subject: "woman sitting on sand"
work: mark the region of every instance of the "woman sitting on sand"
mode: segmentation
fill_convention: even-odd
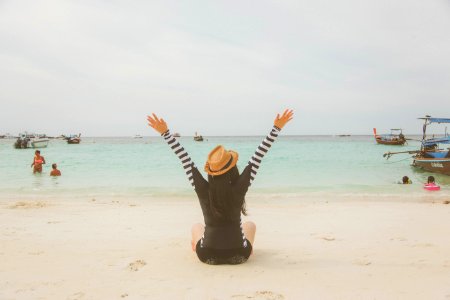
[[[252,252],[252,246],[254,242],[256,227],[253,222],[241,223],[241,212],[246,216],[245,203],[245,196],[258,171],[262,159],[277,137],[280,131],[293,117],[293,110],[285,110],[281,117],[278,113],[271,131],[258,147],[241,174],[237,170],[238,153],[226,149],[220,145],[214,148],[209,154],[204,169],[208,174],[208,181],[205,180],[187,153],[177,140],[172,136],[165,121],[154,114],[148,117],[149,125],[162,135],[165,140],[181,161],[187,176],[199,199],[206,226],[195,224],[192,228],[192,249],[201,261],[208,264],[237,264],[245,262]]]

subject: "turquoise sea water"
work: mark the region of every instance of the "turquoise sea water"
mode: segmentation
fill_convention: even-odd
[[[17,150],[12,147],[14,140],[0,140],[0,198],[66,197],[129,196],[183,196],[192,195],[192,190],[184,173],[179,160],[160,137],[146,137],[142,139],[124,138],[86,138],[78,145],[70,145],[60,140],[52,140],[47,148],[40,149],[47,162],[42,175],[33,175],[30,167],[34,154],[34,149]],[[251,193],[269,195],[333,193],[350,194],[378,194],[385,195],[402,193],[423,194],[422,184],[430,174],[410,167],[412,160],[406,155],[394,156],[388,161],[382,157],[383,153],[389,151],[417,150],[419,143],[413,141],[404,147],[376,145],[372,136],[335,137],[331,136],[280,136],[264,159],[259,172],[251,189]],[[191,137],[181,137],[180,142],[189,153],[198,167],[202,170],[208,152],[219,143],[238,152],[240,156],[238,165],[241,170],[246,164],[263,137],[253,136],[251,137],[209,137],[203,142],[194,142]],[[450,188],[450,176],[433,174],[445,194]],[[57,179],[48,176],[53,162],[57,163],[63,175]],[[410,187],[397,184],[403,175],[409,176],[414,183]]]

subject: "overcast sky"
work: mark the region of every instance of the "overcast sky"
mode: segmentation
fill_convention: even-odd
[[[188,136],[198,131],[205,135],[232,135],[265,134],[271,126],[275,113],[287,107],[295,109],[295,119],[285,130],[285,134],[371,134],[373,126],[383,132],[393,127],[403,127],[406,133],[421,132],[421,122],[416,118],[428,114],[438,117],[450,117],[450,0],[424,0],[260,1],[68,1],[64,0],[40,1],[0,0],[0,134],[7,132],[14,134],[24,130],[55,135],[81,132],[84,136],[110,136],[155,135],[146,124],[146,114],[156,112],[165,118],[172,130]]]

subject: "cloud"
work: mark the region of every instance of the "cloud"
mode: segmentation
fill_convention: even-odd
[[[298,111],[298,119],[286,132],[292,134],[370,133],[371,127],[402,127],[419,133],[420,127],[415,118],[427,113],[445,117],[450,107],[448,87],[450,83],[450,32],[449,3],[444,1],[366,1],[346,0],[338,3],[334,1],[261,1],[257,3],[246,3],[235,1],[194,1],[180,3],[176,1],[135,1],[128,3],[117,1],[5,1],[0,4],[0,97],[2,104],[0,118],[7,121],[2,130],[16,133],[21,130],[40,131],[52,134],[81,132],[85,135],[117,135],[150,134],[145,124],[145,114],[154,111],[161,113],[186,135],[200,128],[208,134],[264,134],[277,111],[290,106]],[[327,123],[316,122],[320,118],[327,118]]]

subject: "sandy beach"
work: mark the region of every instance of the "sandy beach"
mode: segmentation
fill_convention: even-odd
[[[434,198],[425,196],[414,200],[398,197],[389,201],[377,201],[375,196],[364,200],[356,198],[329,199],[321,197],[308,199],[277,197],[263,199],[247,198],[250,215],[246,218],[255,221],[258,227],[254,254],[246,264],[235,266],[210,266],[199,262],[189,245],[190,225],[202,219],[198,203],[193,199],[178,198],[164,199],[126,199],[46,200],[0,201],[0,299],[450,299],[450,205],[446,205],[445,197]]]

